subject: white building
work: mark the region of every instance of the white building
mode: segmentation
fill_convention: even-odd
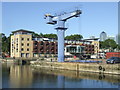
[[[118,35],[116,35],[116,43],[120,45],[120,34]]]

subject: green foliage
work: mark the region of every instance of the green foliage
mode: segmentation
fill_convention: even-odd
[[[40,35],[34,32],[32,34],[33,37],[39,37]]]
[[[12,36],[7,37],[6,36],[2,37],[2,52],[9,53],[10,51],[10,37]]]
[[[10,42],[11,38],[11,35],[14,35],[12,34],[11,33],[9,37],[7,37],[5,36],[6,35],[2,33],[3,35],[3,36],[0,36],[2,38],[1,42],[2,40],[2,52],[5,53],[9,54],[10,52],[10,44],[11,40]]]
[[[51,34],[53,33],[49,34],[45,34],[39,33],[41,34],[33,33],[32,34],[33,37],[38,37],[51,38],[57,38],[57,35],[55,34]]]
[[[106,39],[108,40],[102,41],[100,43],[100,48],[103,49],[107,49],[112,48],[113,49],[117,48],[117,45],[115,41],[111,39]]]
[[[117,47],[120,51],[120,45],[118,44],[117,43]]]
[[[41,32],[39,36],[41,37],[45,37],[44,36]]]
[[[44,34],[43,36],[46,38],[53,38],[57,39],[57,35],[55,34]]]
[[[66,36],[65,39],[74,40],[80,40],[84,37],[83,36],[78,34],[73,34],[75,35]]]
[[[53,38],[57,39],[57,35],[55,34],[51,34],[53,33],[49,34],[45,34],[39,33],[41,34],[33,33],[32,32],[32,36],[35,37],[40,37],[49,38]],[[83,36],[78,34],[73,34],[75,35],[66,36],[65,39],[76,40],[80,40],[84,37]]]

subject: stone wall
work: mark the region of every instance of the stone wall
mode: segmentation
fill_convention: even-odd
[[[39,67],[48,68],[58,69],[67,70],[83,71],[90,72],[106,73],[116,74],[120,74],[120,64],[102,64],[98,63],[100,64],[94,63],[75,63],[71,62],[73,63],[67,62],[62,62],[64,63],[56,62],[44,62],[38,61],[40,62],[34,61],[32,63],[31,61],[31,66],[39,68]]]

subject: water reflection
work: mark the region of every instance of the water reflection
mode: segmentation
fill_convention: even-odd
[[[65,88],[65,77],[63,76],[58,75],[58,88]]]
[[[58,78],[58,82],[57,80],[58,86],[58,87],[73,88],[118,88],[119,79],[120,77],[119,75],[103,74],[96,73],[84,72],[80,72],[65,70],[58,70],[54,69],[50,70],[52,69],[39,68],[39,70],[36,68],[34,68],[34,72],[47,74],[48,75],[56,75]]]
[[[6,88],[117,88],[118,86],[120,76],[118,75],[110,75],[94,73],[83,72],[79,72],[66,70],[47,69],[43,68],[39,68],[38,70],[35,68],[31,68],[30,66],[26,65],[22,66],[18,65],[8,65],[10,66],[5,65],[4,67],[3,65],[3,87]]]
[[[57,88],[57,76],[55,75],[47,74],[43,73],[33,72],[33,77],[34,75],[32,85],[31,87],[38,88]]]
[[[2,71],[4,72],[2,73],[3,75],[2,79],[3,77],[3,87],[10,88],[19,88],[24,87],[22,88],[27,87],[30,85],[31,85],[33,77],[31,69],[29,66],[25,66],[15,65],[10,65],[4,64],[2,69],[4,69]]]
[[[10,86],[13,87],[25,87],[31,84],[32,82],[32,77],[33,79],[32,72],[29,66],[24,66],[14,65],[16,66],[12,65],[10,68]]]

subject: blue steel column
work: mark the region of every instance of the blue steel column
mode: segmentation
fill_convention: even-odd
[[[58,42],[58,62],[64,62],[64,32],[66,31],[62,30],[58,29],[60,30],[57,30]]]
[[[58,44],[58,62],[64,62],[64,38],[65,30],[68,28],[65,28],[64,23],[65,25],[65,21],[58,21],[58,25],[57,28],[54,28],[57,30]]]

